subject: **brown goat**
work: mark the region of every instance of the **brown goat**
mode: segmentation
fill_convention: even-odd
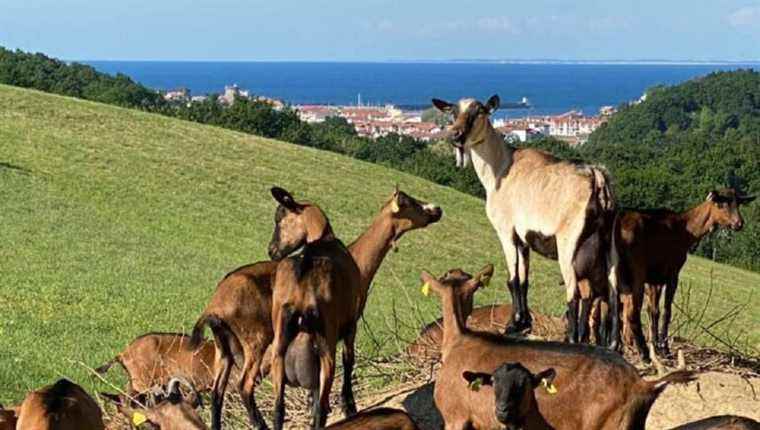
[[[141,394],[133,398],[127,396],[101,393],[101,396],[114,404],[120,413],[126,417],[137,427],[147,423],[153,428],[163,430],[208,430],[195,408],[199,404],[200,396],[191,383],[183,378],[176,377],[170,379],[166,387],[166,392],[154,399],[145,394]],[[179,388],[180,382],[186,385],[192,390],[193,394],[188,400],[184,398]]]
[[[0,405],[0,430],[15,430],[18,417],[19,407],[12,407],[7,409]]]
[[[751,202],[755,197],[739,196],[734,189],[727,188],[710,192],[704,202],[686,211],[679,213],[664,209],[641,211],[622,211],[615,220],[615,233],[612,241],[615,248],[611,279],[612,283],[620,283],[619,290],[623,299],[625,338],[627,344],[635,344],[640,350],[646,346],[641,326],[641,308],[646,285],[646,294],[650,317],[650,340],[661,353],[668,354],[668,333],[672,315],[671,310],[677,287],[679,274],[687,258],[687,254],[705,235],[719,227],[728,227],[735,231],[740,231],[744,224],[739,209],[740,205]],[[665,291],[663,322],[662,329],[658,331],[660,294]],[[613,327],[612,332],[614,347],[619,343],[619,330]]]
[[[473,99],[463,99],[454,104],[437,99],[432,100],[434,107],[453,116],[453,122],[446,131],[455,147],[458,165],[465,168],[471,158],[475,171],[486,191],[486,213],[501,242],[510,276],[507,285],[512,298],[513,313],[507,334],[531,329],[532,325],[527,296],[530,250],[558,259],[566,290],[567,312],[567,339],[571,342],[584,341],[588,336],[588,321],[592,297],[581,297],[577,280],[585,278],[583,271],[602,272],[601,279],[607,275],[606,265],[608,246],[604,245],[614,218],[615,202],[607,173],[602,167],[561,160],[544,151],[530,148],[517,149],[505,144],[503,136],[493,128],[490,117],[500,104],[499,97],[494,95],[484,104]],[[599,248],[588,252],[578,252],[585,247]],[[617,318],[617,312],[611,312],[612,318]]]
[[[556,388],[552,385],[557,372],[552,367],[534,375],[520,363],[504,363],[495,370],[493,374],[487,373],[465,371],[462,375],[469,385],[472,391],[479,391],[480,387],[485,386],[492,387],[495,406],[495,415],[498,421],[505,426],[507,430],[548,430],[553,428],[544,419],[538,408],[534,390],[543,386],[547,393],[556,393]]]
[[[380,408],[367,411],[363,411],[351,417],[330,425],[325,429],[330,430],[417,430],[418,428],[414,422],[407,413],[401,410],[389,408]]]
[[[681,425],[671,429],[672,430],[760,430],[760,423],[750,418],[732,415],[723,415],[721,416],[715,416]]]
[[[176,333],[149,333],[136,338],[120,353],[115,357],[96,369],[97,374],[105,374],[113,364],[118,363],[124,368],[128,375],[129,381],[127,392],[130,394],[144,392],[158,385],[166,385],[173,376],[180,376],[186,378],[201,391],[206,391],[212,389],[215,352],[214,342],[204,341],[196,348],[190,347],[190,337],[184,334]]]
[[[256,405],[254,389],[258,375],[265,376],[269,373],[271,361],[271,344],[274,334],[271,317],[273,277],[277,266],[277,261],[265,261],[242,267],[228,274],[218,285],[216,291],[193,330],[194,342],[201,343],[204,326],[208,324],[213,331],[218,357],[215,367],[215,382],[212,397],[212,429],[217,430],[221,427],[221,412],[230,370],[235,362],[241,369],[239,387],[253,427],[264,430],[267,426]],[[441,218],[442,212],[439,207],[417,200],[397,188],[365,232],[349,246],[349,250],[359,268],[361,277],[361,289],[366,296],[373,278],[384,258],[406,232],[433,224]],[[310,355],[302,352],[311,350],[309,337],[298,336],[292,343],[286,355],[288,383],[311,389],[315,388],[313,381],[307,381],[312,365]],[[302,366],[293,366],[293,361],[305,361]],[[301,372],[292,372],[295,367]]]
[[[465,371],[491,373],[504,362],[518,362],[534,373],[550,367],[555,369],[558,392],[554,394],[538,392],[536,398],[545,420],[555,429],[643,429],[650,407],[668,383],[694,380],[694,373],[686,371],[675,372],[655,381],[646,381],[641,378],[635,368],[614,352],[586,345],[572,345],[553,342],[541,342],[499,337],[488,334],[470,332],[463,323],[460,304],[452,287],[437,280],[427,272],[423,272],[420,279],[441,297],[444,321],[444,334],[442,348],[442,366],[437,376],[434,394],[436,404],[444,419],[446,430],[464,430],[471,426],[477,429],[502,428],[494,413],[495,406],[493,393],[485,391],[471,392],[462,377]],[[478,274],[463,287],[467,289],[477,289],[482,275]]]
[[[471,313],[467,315],[467,304],[463,308],[463,313],[466,317],[466,325],[471,331],[484,332],[495,334],[503,333],[505,327],[509,324],[512,312],[511,304],[490,304],[473,309]],[[406,349],[407,353],[413,357],[424,360],[440,361],[440,351],[443,334],[443,318],[439,319],[426,325],[420,332],[419,336]],[[531,311],[534,323],[533,334],[539,337],[550,340],[561,340],[560,334],[565,330],[565,325],[562,319]]]
[[[66,379],[61,379],[54,384],[29,393],[25,398],[18,411],[18,420],[16,426],[16,430],[104,430],[104,425],[100,408],[93,398],[81,387]]]
[[[285,414],[285,359],[288,346],[299,333],[306,333],[312,336],[320,362],[319,387],[312,394],[315,399],[312,415],[312,428],[323,428],[329,413],[329,398],[334,377],[337,342],[344,341],[344,384],[341,393],[344,412],[350,416],[356,412],[351,385],[357,324],[366,300],[366,294],[361,294],[361,276],[356,263],[346,247],[334,234],[328,219],[322,210],[314,204],[297,202],[288,192],[280,188],[272,188],[272,195],[279,203],[277,223],[269,249],[271,258],[290,254],[294,249],[304,249],[301,253],[293,257],[287,257],[278,264],[272,296],[272,318],[274,329],[271,372],[275,400],[273,423],[275,430],[282,430]]]

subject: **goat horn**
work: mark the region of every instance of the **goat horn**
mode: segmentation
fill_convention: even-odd
[[[201,397],[194,384],[184,377],[182,376],[173,376],[170,380],[167,385],[167,395],[173,393],[178,393],[178,385],[181,383],[189,388],[197,399],[200,407],[202,407],[202,402]]]

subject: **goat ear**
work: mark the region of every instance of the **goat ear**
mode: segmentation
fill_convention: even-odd
[[[301,205],[296,202],[291,194],[287,191],[282,188],[276,186],[272,187],[270,191],[274,199],[284,207],[290,211],[297,212],[301,209]]]
[[[442,112],[447,113],[453,112],[454,108],[454,105],[448,102],[435,98],[433,98],[432,101],[433,106]]]
[[[432,289],[440,294],[442,287],[438,280],[427,271],[423,271],[420,276],[420,278],[423,283],[422,291],[423,295],[427,296],[429,294],[429,290]]]
[[[477,391],[480,385],[493,385],[493,379],[491,374],[480,372],[476,372],[464,371],[462,376],[469,385],[471,390]]]
[[[534,375],[533,380],[533,384],[534,388],[540,385],[544,384],[548,386],[551,386],[556,375],[556,371],[552,368],[549,368],[545,370]]]
[[[476,275],[474,279],[483,286],[488,286],[489,283],[494,271],[494,265],[489,263],[484,266]]]
[[[490,97],[486,103],[485,107],[487,108],[489,114],[491,114],[497,110],[500,106],[500,99],[498,95],[494,95]]]
[[[737,197],[737,203],[740,205],[742,205],[750,203],[755,200],[757,196],[741,196]]]

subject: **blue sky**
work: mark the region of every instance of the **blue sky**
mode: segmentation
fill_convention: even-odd
[[[594,60],[633,59],[695,60],[760,60],[760,0],[643,0],[635,1],[557,0],[401,1],[379,0],[272,0],[0,0],[0,46],[42,52],[65,59],[176,60],[389,60],[479,58]]]

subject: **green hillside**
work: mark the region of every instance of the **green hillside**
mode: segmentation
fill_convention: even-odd
[[[488,261],[498,264],[493,286],[478,298],[481,303],[506,300],[504,267],[500,248],[479,199],[393,170],[330,153],[170,118],[0,85],[0,383],[0,403],[17,402],[25,391],[64,375],[92,386],[85,365],[95,368],[137,335],[150,331],[187,331],[192,326],[218,281],[226,272],[243,264],[265,258],[275,205],[267,190],[278,183],[299,197],[317,202],[328,212],[336,231],[347,243],[360,233],[397,184],[413,196],[440,204],[445,211],[443,221],[424,231],[413,232],[401,240],[399,252],[390,254],[378,273],[359,335],[359,358],[397,352],[422,324],[438,315],[438,301],[420,295],[418,276],[423,267],[438,273],[455,266],[472,272]],[[684,290],[691,289],[689,305],[681,295],[677,301],[696,314],[704,310],[703,325],[709,324],[737,306],[747,307],[738,315],[711,328],[718,334],[740,335],[739,346],[748,352],[760,344],[760,300],[754,291],[760,284],[760,275],[692,257],[682,277]],[[564,295],[555,263],[533,258],[531,301],[536,309],[557,315],[564,311]],[[702,333],[697,340],[706,344],[713,341]],[[700,332],[691,330],[682,333],[695,336]],[[711,282],[711,298],[705,307]]]

